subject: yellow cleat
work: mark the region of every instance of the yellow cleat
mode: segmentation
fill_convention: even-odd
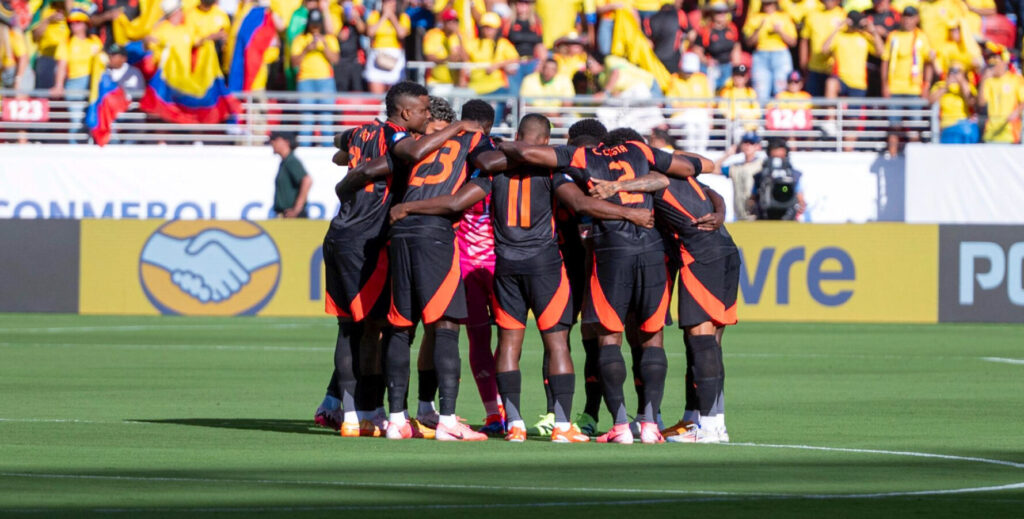
[[[435,430],[425,425],[416,419],[410,419],[409,422],[411,426],[413,438],[428,439],[435,439]]]
[[[685,435],[689,430],[692,425],[696,425],[694,422],[681,420],[679,422],[672,426],[666,428],[661,431],[662,436],[666,438],[673,436]]]

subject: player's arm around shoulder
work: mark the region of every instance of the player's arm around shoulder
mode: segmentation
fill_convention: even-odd
[[[715,163],[709,159],[701,155],[682,151],[677,151],[671,154],[660,150],[654,150],[656,159],[655,169],[671,176],[683,178],[696,176],[704,172],[712,172],[715,168]],[[659,153],[664,155],[659,157]]]
[[[487,191],[476,183],[471,182],[466,184],[453,195],[445,195],[424,200],[401,203],[394,206],[390,211],[390,220],[392,224],[412,214],[433,215],[446,215],[462,212],[486,197]]]
[[[516,162],[529,164],[542,167],[550,168],[563,167],[568,165],[557,149],[546,145],[528,145],[524,143],[516,141],[505,141],[499,144],[498,149],[509,159]]]
[[[648,209],[632,208],[610,203],[596,198],[586,196],[572,181],[559,184],[555,191],[557,198],[574,212],[604,220],[626,220],[640,227],[651,228],[654,224],[654,213]]]
[[[405,162],[414,164],[419,162],[435,151],[442,147],[445,142],[463,132],[479,132],[483,130],[476,121],[458,121],[442,130],[415,139],[407,138],[395,143],[392,151],[397,158]]]
[[[343,178],[336,185],[335,192],[339,199],[364,187],[368,184],[385,177],[390,174],[391,168],[386,156],[380,156],[366,163],[349,170]]]
[[[659,191],[668,187],[669,183],[669,179],[665,176],[659,173],[653,171],[646,175],[628,180],[622,181],[611,181],[596,179],[591,179],[593,185],[590,190],[590,195],[599,199],[606,199],[620,192],[646,192],[651,193]]]

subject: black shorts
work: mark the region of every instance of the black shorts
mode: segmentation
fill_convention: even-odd
[[[580,315],[585,297],[586,284],[588,271],[586,258],[586,254],[574,254],[566,255],[563,248],[564,267],[567,275],[571,296],[571,322],[575,323]]]
[[[739,255],[735,253],[706,263],[691,263],[680,270],[680,285],[678,301],[679,328],[694,326],[709,321],[718,326],[732,325],[737,323],[736,309],[740,263]]]
[[[659,250],[633,255],[596,254],[589,284],[589,290],[583,309],[583,322],[588,323],[598,323],[608,332],[623,332],[627,314],[632,313],[641,331],[653,334],[664,327],[669,301],[669,289],[665,253]]]
[[[387,315],[390,299],[388,276],[388,258],[387,249],[382,240],[368,240],[354,239],[346,233],[332,227],[325,237],[323,245],[323,260],[325,268],[325,282],[326,288],[325,309],[326,313],[340,317],[346,317],[358,322],[368,319],[384,319]]]
[[[573,323],[570,282],[564,266],[559,265],[558,269],[551,269],[545,272],[528,274],[497,274],[494,279],[495,315],[498,328],[509,330],[524,329],[529,310],[533,312],[539,329],[542,333],[554,332],[568,329]]]
[[[388,245],[392,284],[392,302],[388,317],[390,324],[400,327],[411,327],[421,320],[426,324],[431,324],[444,317],[454,320],[466,319],[467,315],[465,292],[461,277],[459,255],[454,236],[449,240],[427,237],[393,237]]]

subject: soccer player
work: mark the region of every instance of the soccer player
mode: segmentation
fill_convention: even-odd
[[[495,258],[489,208],[490,198],[475,204],[465,212],[456,234],[456,241],[459,247],[461,275],[466,288],[467,306],[467,319],[465,323],[469,340],[471,369],[487,415],[484,425],[479,431],[488,434],[505,432],[504,413],[496,385],[494,353],[491,347],[491,315],[489,311],[493,294],[492,283]],[[418,364],[419,378],[419,401],[417,415],[411,426],[426,438],[432,438],[439,419],[434,403],[437,389],[437,377],[433,365],[433,334],[425,333],[421,342]],[[444,98],[430,96],[431,121],[428,125],[428,134],[444,129],[455,120],[455,112]]]
[[[618,192],[654,192],[658,226],[677,248],[677,260],[681,263],[678,308],[679,327],[683,329],[687,355],[686,394],[686,410],[680,422],[662,431],[669,442],[717,443],[730,441],[724,419],[724,368],[721,345],[725,326],[737,323],[736,306],[740,261],[737,247],[724,227],[724,201],[718,194],[692,179],[679,180],[654,173],[641,178],[622,182],[598,183],[593,192],[602,197]]]
[[[375,410],[382,379],[371,375],[378,360],[381,329],[386,325],[388,258],[384,247],[388,225],[386,216],[394,189],[404,183],[402,164],[419,160],[435,150],[461,127],[419,139],[409,139],[409,132],[424,133],[429,116],[427,92],[423,86],[410,82],[402,82],[391,88],[385,99],[386,122],[378,121],[343,133],[335,139],[340,150],[334,155],[335,164],[347,164],[352,168],[335,189],[342,206],[325,236],[323,253],[326,273],[325,312],[337,316],[339,327],[335,355],[335,368],[327,394],[316,414],[316,423],[339,430],[346,437],[363,435],[378,436],[383,432],[383,420]],[[372,165],[387,174],[371,177],[361,172]],[[356,409],[365,412],[361,421]],[[392,171],[399,175],[393,183]]]
[[[456,220],[449,216],[414,215],[394,223],[390,232],[389,256],[392,273],[392,304],[387,318],[393,327],[387,343],[385,369],[388,382],[390,419],[386,435],[392,439],[412,438],[411,428],[406,418],[404,397],[409,377],[409,349],[415,325],[422,320],[428,333],[434,332],[434,365],[437,372],[440,414],[435,439],[443,441],[478,441],[487,439],[487,435],[474,431],[457,420],[455,413],[461,367],[458,345],[459,321],[466,318],[465,290],[460,274],[459,252],[455,240]],[[455,192],[466,182],[468,169],[479,153],[493,149],[493,145],[487,136],[494,118],[494,109],[484,101],[474,100],[463,105],[462,122],[475,122],[483,131],[460,131],[446,140],[438,150],[417,163],[411,171],[402,202],[424,200]],[[437,133],[446,133],[457,124]]]
[[[567,175],[555,174],[549,169],[521,165],[492,176],[478,175],[456,194],[435,199],[401,204],[392,209],[392,219],[401,219],[410,214],[441,214],[461,211],[492,195],[491,213],[496,241],[495,312],[499,328],[498,385],[509,419],[507,441],[522,442],[526,437],[526,429],[520,413],[521,376],[519,365],[528,311],[533,311],[549,359],[549,384],[555,397],[555,423],[550,440],[559,443],[589,442],[589,437],[573,429],[569,419],[575,384],[575,378],[567,341],[568,331],[572,323],[571,293],[554,228],[553,201],[555,197],[575,212],[610,219],[625,219],[647,228],[654,224],[650,210],[628,208],[595,200],[584,195]],[[516,138],[518,142],[534,145],[546,145],[550,137],[551,121],[539,114],[528,114],[520,123]],[[489,152],[480,158],[489,170],[505,170],[508,164],[502,152]]]
[[[573,305],[573,321],[578,321],[585,297],[586,281],[591,269],[592,245],[590,237],[593,221],[586,215],[574,215],[561,204],[556,204],[556,221],[562,253],[571,288]],[[600,379],[598,334],[594,324],[581,323],[580,331],[584,352],[584,378],[585,402],[583,412],[575,419],[575,425],[587,436],[596,436],[598,416],[602,399],[602,389]],[[597,147],[608,132],[605,126],[597,119],[581,119],[568,128],[568,145],[573,146],[591,148]],[[545,418],[553,426],[554,414],[549,414]],[[549,409],[553,410],[552,398],[548,395]],[[533,427],[538,427],[544,424],[543,420]],[[545,384],[546,394],[551,394]]]
[[[605,402],[615,421],[611,430],[598,438],[598,442],[633,443],[634,437],[629,428],[622,387],[626,377],[625,363],[621,353],[622,335],[627,314],[633,314],[643,350],[641,369],[647,406],[642,421],[641,442],[658,443],[664,441],[654,420],[663,393],[667,362],[662,345],[662,334],[668,302],[668,288],[663,245],[659,232],[622,221],[596,220],[594,242],[595,258],[587,297],[583,310],[584,322],[599,324],[600,370]],[[510,159],[546,167],[568,168],[589,184],[593,178],[608,180],[625,180],[643,176],[653,169],[678,177],[694,176],[713,164],[708,160],[687,154],[673,155],[649,148],[632,130],[620,129],[608,134],[598,148],[502,146]],[[654,208],[652,197],[647,193],[618,193],[609,200],[630,207]]]

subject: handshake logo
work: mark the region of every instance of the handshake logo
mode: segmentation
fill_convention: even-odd
[[[268,302],[276,289],[280,273],[280,255],[271,237],[261,228],[250,222],[174,221],[163,226],[152,235],[143,248],[140,259],[140,280],[148,298],[162,313],[172,315],[237,315],[254,314]]]

